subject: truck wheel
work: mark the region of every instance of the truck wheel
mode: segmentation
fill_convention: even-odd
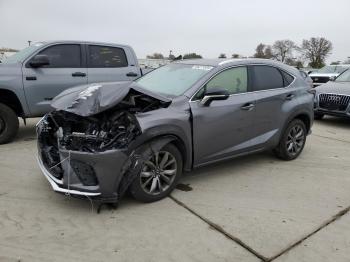
[[[142,202],[152,202],[157,201],[169,195],[176,185],[182,173],[182,167],[183,163],[181,154],[175,146],[171,144],[167,144],[160,150],[150,157],[148,161],[145,161],[142,169],[139,175],[138,175],[130,186],[130,192],[135,199]]]
[[[274,150],[274,152],[278,158],[285,160],[292,160],[298,157],[302,151],[305,145],[307,132],[304,122],[299,119],[295,119],[290,122],[282,135],[281,139],[278,146]]]
[[[18,118],[15,112],[9,107],[1,103],[0,104],[0,144],[4,144],[9,142],[12,141],[17,134],[19,126],[19,123]]]

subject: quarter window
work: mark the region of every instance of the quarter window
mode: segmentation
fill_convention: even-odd
[[[50,68],[77,68],[81,67],[81,49],[80,45],[76,44],[63,44],[61,45],[57,45],[51,46],[40,52],[39,54],[46,55],[48,56],[50,64],[43,67]]]
[[[276,68],[268,66],[253,66],[253,76],[254,82],[253,87],[253,91],[257,91],[264,90],[280,88],[284,87],[284,80],[280,71]]]
[[[228,69],[220,73],[214,77],[204,86],[204,90],[202,91],[212,88],[216,87],[220,87],[225,89],[231,94],[235,94],[247,92],[247,84],[248,80],[247,73],[247,68],[245,67],[236,67],[234,68]]]
[[[90,45],[89,48],[89,56],[88,63],[89,67],[96,68],[110,68],[127,67],[128,65],[126,55],[123,49],[121,48],[104,46],[100,46]]]

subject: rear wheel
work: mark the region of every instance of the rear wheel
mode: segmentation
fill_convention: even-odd
[[[169,195],[176,185],[182,173],[182,156],[178,149],[173,144],[169,144],[153,154],[147,161],[146,160],[140,173],[133,182],[130,187],[130,192],[135,199],[144,202],[151,202],[159,200]]]
[[[295,119],[289,123],[283,134],[278,146],[274,149],[276,156],[284,160],[292,160],[298,157],[302,151],[305,145],[307,132],[304,122],[299,119]]]
[[[19,124],[18,118],[15,112],[9,107],[1,103],[0,104],[0,144],[4,144],[9,142],[13,140],[17,133],[18,132]]]
[[[321,120],[324,116],[324,114],[320,113],[314,113],[314,119],[319,120]]]

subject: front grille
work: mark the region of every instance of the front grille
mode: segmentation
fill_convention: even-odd
[[[329,77],[311,77],[313,81],[313,83],[327,83],[329,81]]]
[[[350,98],[350,96],[334,94],[320,94],[319,97],[319,107],[322,108],[329,110],[340,111],[345,111],[347,108],[349,104]]]
[[[41,150],[41,157],[44,164],[47,169],[49,169],[51,174],[58,179],[62,179],[63,175],[63,172],[62,167],[60,163],[60,157],[58,151],[55,147],[51,146],[48,146]]]

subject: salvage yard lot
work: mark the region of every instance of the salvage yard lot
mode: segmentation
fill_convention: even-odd
[[[98,215],[89,200],[79,200],[54,193],[36,164],[36,146],[34,126],[38,119],[32,119],[26,127],[22,127],[16,141],[10,144],[0,146],[0,261],[258,261],[274,259],[278,261],[350,261],[350,216],[348,212],[350,204],[350,121],[329,117],[314,123],[313,133],[308,139],[304,152],[297,160],[289,162],[279,161],[270,153],[244,157],[201,168],[185,176],[181,182],[186,190],[175,189],[170,198],[151,204],[141,204],[127,197],[120,203],[118,210],[104,209]]]

